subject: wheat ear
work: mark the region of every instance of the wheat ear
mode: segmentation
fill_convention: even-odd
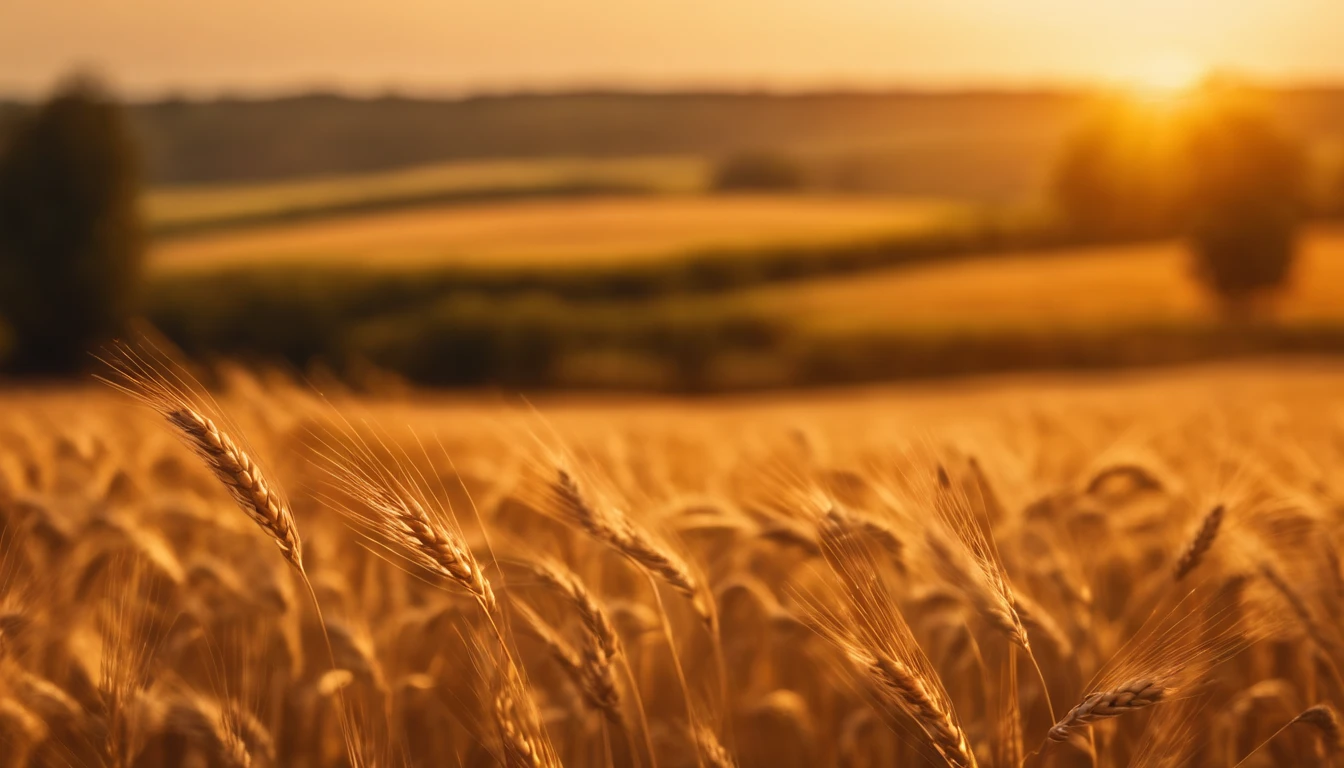
[[[902,616],[881,588],[876,559],[844,517],[832,511],[820,518],[818,532],[825,558],[844,588],[844,605],[841,615],[819,609],[820,632],[837,645],[858,671],[871,682],[877,695],[886,704],[909,715],[927,735],[932,745],[953,768],[975,768],[976,762],[966,737],[956,720],[948,697]]]
[[[1311,725],[1315,727],[1321,732],[1327,754],[1332,756],[1344,748],[1344,736],[1336,712],[1329,704],[1318,704],[1307,709],[1286,723],[1239,760],[1232,768],[1239,768],[1286,730],[1299,723]]]
[[[1308,724],[1317,728],[1321,732],[1328,754],[1337,754],[1344,745],[1344,737],[1337,714],[1331,706],[1326,704],[1318,704],[1305,710],[1292,720],[1289,725],[1300,723]]]
[[[542,729],[539,715],[522,679],[513,664],[509,662],[501,671],[502,676],[492,702],[492,714],[500,737],[504,764],[510,768],[559,768],[561,765]]]
[[[165,417],[187,438],[192,448],[206,463],[219,480],[227,487],[244,512],[268,534],[277,545],[286,559],[299,570],[303,570],[300,539],[289,506],[273,492],[260,471],[245,452],[237,446],[227,433],[219,429],[213,420],[188,407],[179,407],[165,413]]]
[[[619,714],[619,692],[613,673],[613,665],[619,661],[626,673],[630,694],[636,710],[651,765],[656,765],[656,756],[638,687],[613,622],[599,599],[575,573],[556,560],[545,558],[523,564],[545,584],[562,594],[574,608],[586,633],[582,655],[574,654],[579,664],[580,685],[593,688],[590,700],[614,722],[623,727],[627,725]]]
[[[876,683],[879,691],[912,716],[930,739],[935,748],[949,764],[958,768],[972,768],[975,764],[964,733],[948,713],[930,693],[919,675],[906,665],[896,659],[865,652],[853,647],[851,657],[865,668]]]
[[[379,528],[411,554],[413,560],[429,570],[445,577],[469,593],[490,617],[498,616],[498,604],[492,587],[473,553],[455,532],[429,515],[421,504],[407,494],[390,493],[385,489],[376,489],[380,492],[369,494],[368,502],[378,516]]]
[[[1174,573],[1174,580],[1179,581],[1199,566],[1205,556],[1212,546],[1221,526],[1225,511],[1224,505],[1218,504],[1203,519],[1197,531],[1183,551],[1177,562]]]
[[[1103,719],[1118,717],[1128,713],[1161,702],[1167,693],[1167,689],[1159,683],[1151,679],[1137,679],[1122,684],[1110,690],[1095,692],[1088,695],[1049,730],[1048,737],[1051,741],[1060,742],[1065,741],[1074,728],[1090,724]]]
[[[693,735],[698,751],[698,756],[708,768],[736,768],[736,763],[727,750],[718,739],[712,728],[702,723],[697,723],[693,728]]]
[[[651,535],[641,529],[625,514],[617,510],[600,512],[589,503],[570,474],[561,468],[552,487],[562,514],[590,534],[688,598],[701,618],[708,624],[712,624],[713,618],[701,597],[702,591],[686,563],[679,556],[657,543]]]
[[[544,583],[562,594],[575,609],[586,631],[601,653],[609,658],[616,658],[621,652],[620,640],[610,618],[596,597],[577,574],[554,560],[544,559],[526,564],[528,569]]]

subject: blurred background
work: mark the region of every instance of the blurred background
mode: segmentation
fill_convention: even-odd
[[[435,386],[713,392],[1023,370],[1142,366],[1241,356],[1344,354],[1344,61],[1333,32],[1344,26],[1344,5],[1326,0],[1187,1],[958,0],[921,4],[849,0],[618,3],[614,0],[457,4],[416,0],[204,4],[46,0],[0,9],[0,370],[12,377],[68,375],[89,367],[89,351],[142,322],[192,356],[284,365],[366,386],[393,380]]]

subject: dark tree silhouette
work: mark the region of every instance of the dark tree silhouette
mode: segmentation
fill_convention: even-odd
[[[1254,300],[1286,281],[1294,257],[1298,223],[1304,207],[1305,158],[1301,144],[1280,131],[1263,110],[1244,100],[1224,99],[1209,106],[1195,118],[1187,137],[1188,147],[1192,245],[1200,278],[1222,298],[1230,314],[1245,314]]]
[[[16,125],[0,158],[0,319],[10,327],[14,347],[7,367],[25,373],[64,373],[84,365],[87,349],[117,332],[131,309],[143,251],[143,230],[138,211],[138,162],[131,136],[119,107],[94,79],[82,77],[67,81],[50,101]]]

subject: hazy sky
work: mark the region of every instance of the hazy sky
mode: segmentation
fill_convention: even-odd
[[[1178,80],[1213,66],[1271,79],[1344,79],[1344,0],[0,0],[0,91],[26,93],[41,91],[74,66],[96,66],[124,92],[282,90],[319,85],[365,90],[392,88],[428,92],[577,85],[712,86],[922,85],[1011,84],[1144,79]]]

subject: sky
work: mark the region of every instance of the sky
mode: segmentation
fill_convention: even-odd
[[[470,91],[580,87],[712,88],[931,87],[1071,85],[1088,82],[1176,85],[1214,69],[1277,82],[1344,80],[1344,48],[1337,43],[1344,15],[1342,0],[541,0],[0,0],[0,93],[23,96],[41,93],[75,68],[95,69],[126,95],[270,93],[320,87],[360,92],[459,93]]]

